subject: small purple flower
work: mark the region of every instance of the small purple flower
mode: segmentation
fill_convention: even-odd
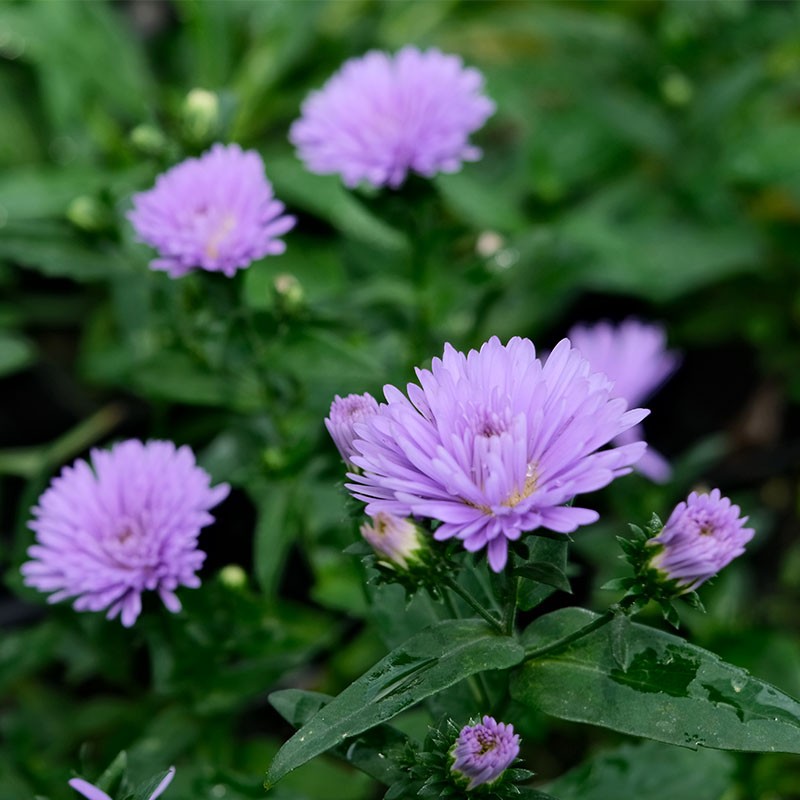
[[[400,187],[410,169],[428,178],[440,172],[457,172],[463,161],[476,161],[481,154],[479,149],[469,144],[468,136],[481,127],[494,110],[494,103],[482,94],[483,77],[476,69],[465,68],[459,56],[444,54],[435,48],[423,51],[407,45],[394,55],[379,51],[371,51],[361,57],[348,60],[328,81],[321,90],[312,92],[302,105],[302,115],[291,127],[290,138],[309,171],[320,174],[338,173],[349,188],[365,181],[375,186]]]
[[[471,790],[480,785],[493,782],[512,764],[519,754],[520,736],[514,733],[513,725],[500,722],[489,716],[484,716],[481,723],[474,725],[467,725],[461,731],[451,751],[454,761],[450,770],[468,780],[467,791]]]
[[[628,411],[625,399],[610,397],[611,384],[603,374],[592,374],[589,363],[563,339],[542,365],[531,341],[514,337],[504,346],[496,337],[466,355],[446,344],[443,359],[434,358],[431,370],[416,369],[420,385],[408,384],[408,398],[392,385],[383,388],[388,403],[358,426],[351,460],[362,472],[349,474],[348,490],[367,505],[368,516],[384,513],[402,517],[414,516],[442,521],[433,536],[439,541],[457,536],[471,553],[487,547],[490,567],[497,573],[506,565],[508,543],[541,526],[564,534],[597,520],[597,512],[567,504],[579,494],[596,490],[629,471],[646,447],[643,441],[596,452],[611,440],[640,421],[648,412],[642,409]]]
[[[218,143],[199,158],[188,158],[158,177],[154,188],[133,196],[134,209],[127,214],[139,239],[159,251],[160,257],[150,262],[151,269],[165,271],[175,279],[195,269],[220,272],[229,277],[264,256],[282,254],[286,245],[278,238],[294,226],[296,218],[283,215],[284,205],[275,199],[270,182],[265,178],[263,161],[256,151],[244,151],[236,144],[225,146]]]
[[[353,441],[356,436],[354,426],[364,421],[370,416],[378,412],[379,406],[376,400],[368,392],[362,395],[350,394],[343,398],[336,394],[331,406],[329,416],[325,420],[325,425],[344,461],[352,468],[351,458],[356,452],[353,448]]]
[[[82,795],[89,800],[112,800],[107,793],[99,789],[95,786],[80,778],[74,778],[68,782],[70,786]],[[175,767],[170,767],[167,773],[149,797],[148,800],[155,800],[162,795],[173,779],[175,774]]]
[[[196,547],[200,530],[214,521],[209,511],[230,492],[227,483],[211,488],[209,475],[196,465],[194,453],[188,446],[177,448],[172,442],[127,440],[108,450],[92,450],[90,464],[80,458],[53,480],[32,511],[35,518],[28,526],[36,532],[36,543],[27,550],[31,559],[20,567],[26,584],[50,595],[51,603],[74,597],[73,607],[79,611],[106,611],[109,619],[120,615],[123,626],[131,627],[141,612],[141,592],[155,589],[170,612],[178,612],[182,606],[175,592],[178,586],[199,587],[200,581],[196,574],[206,555]]]
[[[745,545],[754,535],[754,530],[743,527],[749,518],[740,516],[740,508],[715,489],[709,494],[691,493],[686,501],[677,505],[660,533],[648,542],[648,546],[656,549],[649,562],[649,567],[661,573],[663,582],[675,582],[679,594],[692,591],[717,573],[744,552]]]
[[[612,396],[624,398],[631,406],[637,406],[649,398],[670,376],[680,364],[680,355],[666,349],[666,334],[662,326],[640,322],[634,319],[628,319],[617,325],[602,321],[593,325],[575,325],[567,335],[573,344],[590,363],[593,370],[605,373],[614,384]],[[665,482],[671,475],[670,465],[660,454],[649,447],[635,468],[655,482]],[[643,438],[642,428],[637,426],[626,431],[614,440],[619,445]]]
[[[425,549],[425,542],[421,539],[419,528],[410,520],[379,513],[370,522],[361,526],[360,531],[364,539],[372,546],[379,558],[403,570],[407,570],[410,566],[420,561],[420,553]]]

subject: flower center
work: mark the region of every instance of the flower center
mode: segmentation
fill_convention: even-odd
[[[205,253],[208,258],[215,259],[219,256],[219,246],[233,229],[236,224],[236,218],[231,214],[227,212],[213,230],[206,242],[205,249]]]
[[[516,487],[508,497],[503,501],[502,505],[509,507],[513,507],[519,504],[523,500],[530,496],[537,489],[538,474],[537,465],[534,463],[530,463],[527,468],[525,480],[524,484],[522,488]]]

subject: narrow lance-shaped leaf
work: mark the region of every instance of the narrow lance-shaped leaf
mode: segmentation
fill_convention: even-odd
[[[425,629],[394,650],[321,710],[282,747],[269,769],[266,782],[268,788],[289,772],[343,741],[390,719],[424,699],[475,673],[491,669],[504,669],[518,664],[524,656],[524,650],[515,639],[497,634],[480,620],[448,620]]]
[[[388,786],[402,779],[405,773],[403,767],[399,762],[399,757],[404,751],[409,740],[407,736],[390,725],[381,725],[369,732],[369,736],[359,736],[342,745],[334,747],[332,751],[335,755]],[[309,721],[318,711],[333,699],[330,695],[320,693],[296,689],[285,689],[270,694],[270,702],[285,719],[297,728]]]
[[[800,703],[770,685],[755,678],[744,670],[727,663],[714,654],[689,644],[677,636],[634,623],[628,632],[627,670],[621,667],[613,626],[606,624],[559,649],[544,649],[597,620],[599,616],[582,609],[570,608],[542,617],[528,628],[522,638],[530,658],[512,675],[511,692],[513,698],[557,717],[602,726],[626,733],[695,749],[700,746],[729,750],[800,753]]]

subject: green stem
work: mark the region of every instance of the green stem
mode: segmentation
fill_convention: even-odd
[[[482,673],[468,676],[467,682],[479,708],[480,709],[489,709],[491,705],[488,688]],[[457,620],[461,617],[455,605],[451,596],[444,591],[441,595],[444,603],[452,618]]]
[[[517,609],[517,599],[519,580],[518,576],[511,577],[511,583],[509,595],[509,600],[507,605],[503,623],[504,629],[507,635],[511,636],[514,632]]]
[[[505,634],[506,630],[502,623],[500,622],[491,614],[465,589],[461,586],[451,577],[446,577],[446,583],[447,587],[456,594],[487,622],[498,633]]]

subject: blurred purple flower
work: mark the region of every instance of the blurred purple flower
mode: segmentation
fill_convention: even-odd
[[[469,135],[481,127],[494,111],[494,103],[482,94],[483,76],[474,68],[465,68],[459,56],[444,54],[435,48],[423,51],[407,45],[394,55],[379,51],[371,51],[361,57],[348,60],[321,89],[311,93],[302,105],[302,116],[291,126],[290,139],[310,171],[321,174],[338,173],[349,188],[364,180],[374,186],[400,187],[410,169],[428,178],[440,172],[457,172],[463,161],[476,161],[482,153],[468,142]]]
[[[351,456],[355,454],[353,447],[353,441],[356,435],[353,427],[379,411],[379,406],[376,400],[368,392],[362,395],[350,394],[343,398],[336,394],[330,409],[329,416],[325,420],[325,425],[344,461],[352,468]]]
[[[657,548],[648,565],[662,574],[664,581],[675,581],[680,594],[692,591],[717,573],[744,552],[745,545],[754,536],[755,530],[743,527],[749,518],[740,516],[740,508],[726,497],[722,497],[719,489],[713,489],[710,494],[691,493],[687,499],[676,506],[661,532],[647,543],[649,547]]]
[[[677,368],[680,362],[680,354],[666,349],[666,334],[663,326],[640,322],[634,319],[627,319],[616,326],[606,321],[591,325],[576,325],[567,334],[571,342],[591,364],[592,369],[606,374],[613,383],[612,396],[624,398],[631,406],[637,406],[649,398]],[[671,469],[664,457],[649,447],[636,465],[636,469],[655,482],[665,482],[671,476]],[[637,426],[626,431],[614,440],[619,445],[643,438],[643,430]]]
[[[232,276],[238,270],[265,256],[283,253],[286,245],[278,238],[294,226],[296,218],[283,215],[284,205],[275,199],[270,182],[265,178],[263,161],[256,151],[244,151],[236,144],[225,146],[218,143],[199,158],[188,158],[158,177],[154,188],[133,196],[133,209],[127,214],[139,239],[159,251],[160,256],[149,263],[152,269],[165,271],[175,279],[197,268]]]
[[[425,547],[425,541],[421,538],[419,528],[409,519],[396,517],[392,515],[379,513],[368,523],[361,526],[360,531],[364,539],[372,546],[378,558],[403,570],[407,570],[409,566],[420,562],[420,553]]]
[[[106,793],[95,786],[80,778],[75,778],[68,781],[70,786],[84,796],[88,800],[112,800]],[[167,773],[149,797],[148,800],[155,800],[162,795],[173,779],[175,774],[175,767],[170,767]]]
[[[466,725],[461,731],[451,751],[454,762],[451,767],[451,771],[468,779],[467,791],[471,790],[480,785],[493,782],[512,764],[519,754],[520,736],[514,733],[513,725],[500,722],[489,716],[484,716],[481,723],[474,725]]]
[[[214,521],[209,511],[226,497],[230,487],[223,483],[211,489],[209,475],[196,465],[193,451],[187,446],[176,448],[172,442],[127,440],[108,450],[92,450],[91,465],[80,458],[53,480],[32,511],[35,518],[28,526],[36,532],[36,543],[27,550],[31,559],[20,567],[26,584],[44,592],[52,592],[47,601],[56,602],[73,597],[76,611],[106,611],[109,619],[120,615],[123,626],[131,627],[141,612],[141,592],[156,589],[168,610],[176,613],[182,607],[174,591],[180,585],[196,588],[201,584],[196,574],[206,555],[196,547],[200,529]]]
[[[646,447],[642,441],[596,453],[598,449],[645,417],[647,410],[627,410],[625,399],[610,399],[611,384],[603,374],[592,374],[589,363],[564,340],[554,349],[544,366],[535,356],[535,348],[528,339],[512,338],[506,346],[495,337],[467,356],[446,344],[442,360],[434,358],[431,370],[416,369],[420,385],[408,384],[408,398],[392,385],[384,388],[387,404],[358,427],[352,460],[363,473],[350,473],[347,487],[356,498],[366,502],[368,515],[418,516],[443,522],[433,534],[438,541],[458,537],[469,552],[487,548],[490,567],[497,573],[506,565],[508,543],[539,527],[565,533],[598,520],[597,512],[567,505],[577,494],[597,490],[628,471]]]

